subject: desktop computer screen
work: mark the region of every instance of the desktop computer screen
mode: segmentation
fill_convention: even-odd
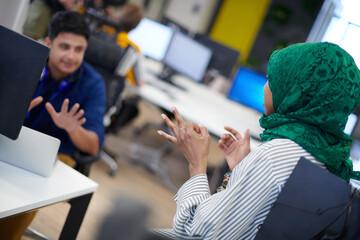
[[[129,32],[129,39],[139,46],[141,52],[146,56],[150,58],[154,59],[158,61],[162,61],[164,57],[172,37],[174,32],[170,27],[154,21],[146,18],[143,18],[140,22],[136,28]]]
[[[195,40],[212,50],[212,57],[208,67],[208,69],[213,69],[217,70],[220,74],[227,78],[230,78],[233,68],[238,60],[240,53],[240,52],[236,50],[225,45],[215,41],[206,36],[199,34],[195,36]]]
[[[14,140],[17,139],[27,113],[28,108],[38,83],[47,58],[49,53],[49,48],[39,43],[0,25],[0,110],[0,134]]]
[[[238,69],[238,70],[233,80],[233,82],[229,92],[228,93],[227,97],[232,100],[252,108],[262,113],[266,112],[263,106],[264,101],[263,97],[264,95],[263,88],[267,80],[266,76],[249,69],[242,67]]]
[[[164,61],[163,59],[164,64],[177,72],[186,76],[197,82],[201,82],[211,59],[212,53],[211,49],[199,43],[193,39],[177,31],[174,35],[165,56]]]

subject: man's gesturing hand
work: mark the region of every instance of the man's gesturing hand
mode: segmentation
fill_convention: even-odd
[[[84,110],[80,109],[79,111],[80,106],[78,103],[74,104],[72,108],[68,112],[69,99],[65,99],[62,105],[61,110],[60,112],[56,112],[54,108],[51,103],[47,102],[46,104],[46,108],[48,112],[52,118],[56,126],[60,128],[65,130],[66,132],[70,133],[74,131],[86,122],[86,120],[83,116],[84,114]]]

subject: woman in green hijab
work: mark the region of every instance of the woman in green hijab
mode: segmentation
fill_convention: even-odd
[[[343,132],[349,115],[360,104],[360,72],[351,56],[337,45],[329,43],[308,43],[293,45],[280,51],[275,51],[271,56],[268,67],[268,84],[272,93],[273,105],[276,112],[268,116],[264,115],[260,120],[260,124],[265,130],[261,136],[262,142],[277,138],[288,138],[297,143],[313,155],[320,161],[324,163],[329,171],[346,180],[351,178],[360,179],[359,172],[352,171],[352,163],[349,159],[350,152],[351,138]]]
[[[171,122],[164,114],[162,117],[174,134],[172,136],[159,130],[159,134],[179,147],[189,163],[190,178],[179,190],[175,197],[177,208],[173,223],[173,232],[177,238],[226,239],[254,239],[261,225],[301,156],[346,180],[351,178],[360,179],[359,172],[354,172],[349,157],[351,138],[343,132],[348,116],[360,102],[360,73],[352,57],[337,45],[329,43],[303,43],[293,45],[272,54],[268,66],[268,81],[264,87],[264,100],[265,113],[259,121],[264,130],[261,136],[263,143],[250,152],[250,139],[248,130],[242,135],[234,129],[225,127],[231,134],[224,134],[219,141],[219,147],[223,150],[232,173],[226,189],[211,196],[206,175],[207,160],[209,152],[210,137],[206,128],[191,122],[185,123],[178,111],[174,108],[176,123]]]

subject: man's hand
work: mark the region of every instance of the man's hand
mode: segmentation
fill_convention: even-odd
[[[60,128],[65,130],[66,132],[70,133],[74,131],[86,122],[86,120],[83,116],[84,114],[84,110],[80,109],[79,111],[80,106],[78,103],[74,104],[70,111],[68,111],[69,99],[65,99],[62,105],[61,110],[60,112],[56,112],[54,108],[51,103],[47,102],[45,106],[48,112],[52,118],[56,126]]]
[[[32,110],[33,108],[40,104],[43,100],[44,99],[40,96],[37,97],[32,100],[28,109],[28,111]]]

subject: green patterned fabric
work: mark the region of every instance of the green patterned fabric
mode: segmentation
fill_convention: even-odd
[[[267,69],[269,86],[272,93],[275,113],[268,116],[263,115],[259,124],[265,129],[260,136],[263,141],[267,141],[277,138],[288,138],[297,143],[325,164],[329,171],[346,180],[352,178],[360,180],[360,172],[353,172],[352,162],[349,158],[352,138],[343,132],[349,115],[360,103],[360,72],[351,56],[343,49],[333,43],[300,43],[272,53]]]

